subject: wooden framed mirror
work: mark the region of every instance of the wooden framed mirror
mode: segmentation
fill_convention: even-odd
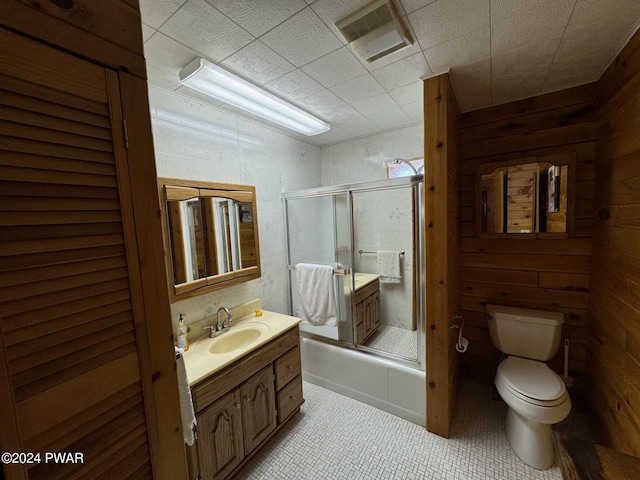
[[[537,238],[564,238],[572,236],[574,219],[575,175],[575,156],[571,154],[557,154],[486,163],[478,166],[476,189],[477,194],[476,227],[479,236],[510,236],[526,238],[533,236]]]
[[[251,186],[166,178],[159,178],[158,185],[162,214],[169,288],[172,302],[261,277],[255,186]]]

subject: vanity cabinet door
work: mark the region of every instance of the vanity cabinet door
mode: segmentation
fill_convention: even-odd
[[[200,470],[204,479],[224,479],[238,465],[243,461],[245,453],[244,451],[240,393],[239,389],[235,389],[213,404],[198,416],[198,448],[201,465]]]
[[[269,364],[241,385],[240,392],[242,399],[242,408],[243,430],[245,453],[248,454],[264,440],[276,427],[275,392],[274,382],[273,365]]]

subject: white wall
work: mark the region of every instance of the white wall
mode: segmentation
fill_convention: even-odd
[[[256,185],[262,272],[262,278],[201,296],[172,304],[172,316],[175,323],[179,313],[187,314],[186,323],[191,324],[215,314],[219,306],[232,307],[260,297],[265,309],[284,313],[288,312],[288,295],[286,274],[285,239],[283,206],[280,196],[281,192],[320,186],[320,148],[221,109],[209,106],[196,100],[150,84],[149,88],[151,116],[158,176],[166,177]]]
[[[323,147],[321,154],[321,178],[323,186],[379,180],[385,179],[387,174],[386,161],[399,157],[406,159],[423,156],[423,128],[420,124],[353,140]]]
[[[210,106],[190,97],[150,84],[149,89],[151,115],[157,168],[159,177],[181,178],[255,185],[257,192],[262,278],[195,298],[181,301],[172,305],[172,315],[175,323],[179,313],[185,313],[187,325],[199,321],[214,314],[219,306],[232,307],[260,297],[266,310],[288,313],[288,300],[283,203],[280,199],[280,192],[330,185],[384,179],[386,175],[385,161],[397,157],[410,158],[422,155],[422,127],[418,125],[320,148],[225,110]]]

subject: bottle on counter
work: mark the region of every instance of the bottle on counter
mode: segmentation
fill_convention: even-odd
[[[184,314],[180,314],[178,326],[176,330],[176,346],[186,351],[189,349],[189,344],[187,334],[188,329],[184,324],[184,320],[182,319],[186,316]]]

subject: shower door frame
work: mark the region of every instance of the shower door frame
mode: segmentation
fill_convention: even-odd
[[[415,361],[407,358],[358,344],[355,340],[355,303],[351,302],[352,342],[340,341],[301,330],[301,335],[319,341],[377,356],[424,371],[426,366],[425,310],[424,297],[426,277],[425,273],[424,226],[424,193],[423,174],[404,177],[357,183],[318,187],[282,193],[281,198],[284,203],[284,221],[286,244],[287,280],[290,314],[294,312],[291,278],[290,272],[294,267],[291,263],[291,249],[289,233],[289,200],[346,194],[349,217],[348,228],[349,241],[348,252],[352,274],[351,281],[350,298],[354,299],[355,258],[354,245],[353,192],[377,191],[406,188],[411,189],[414,205],[413,229],[415,281],[413,295],[417,296],[416,303],[415,316],[417,332],[417,357]],[[333,221],[334,239],[337,231],[335,208],[334,203]]]

